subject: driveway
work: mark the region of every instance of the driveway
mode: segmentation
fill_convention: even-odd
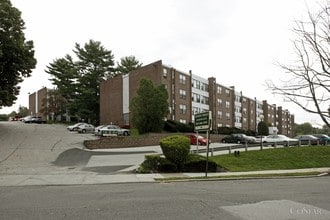
[[[84,140],[98,138],[91,134],[79,134],[75,132],[71,132],[67,131],[66,126],[59,124],[25,124],[21,122],[0,122],[0,174],[21,174],[25,175],[36,174],[45,174],[49,175],[74,173],[79,174],[88,172],[93,173],[97,173],[108,174],[116,172],[125,172],[133,170],[139,164],[144,160],[144,155],[147,154],[155,153],[154,148],[139,148],[137,152],[132,149],[128,152],[116,151],[93,151],[85,150],[83,144]]]

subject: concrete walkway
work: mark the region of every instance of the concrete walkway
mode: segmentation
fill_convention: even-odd
[[[0,186],[17,186],[40,185],[70,185],[93,184],[127,183],[152,182],[157,182],[166,181],[166,178],[180,178],[180,181],[189,180],[189,178],[194,178],[194,180],[199,177],[204,180],[205,173],[172,173],[138,174],[134,173],[128,174],[115,174],[107,175],[93,174],[87,173],[89,174],[69,174],[47,175],[43,174],[39,175],[0,175]],[[274,170],[262,171],[240,172],[207,173],[207,176],[212,178],[219,177],[219,178],[229,176],[233,179],[235,179],[243,175],[270,174],[302,173],[314,172],[325,173],[322,175],[329,175],[330,171],[330,168],[314,168],[310,169],[288,170]]]

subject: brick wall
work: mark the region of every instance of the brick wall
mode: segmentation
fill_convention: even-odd
[[[138,137],[125,136],[107,137],[101,137],[100,139],[94,140],[86,140],[85,139],[84,144],[87,149],[100,149],[119,148],[136,147],[151,146],[155,146],[159,145],[160,141],[160,139],[169,136],[174,135],[179,133],[150,133],[152,134],[142,135]],[[210,134],[210,139],[213,143],[216,142],[220,142],[220,141],[223,136],[223,135]],[[205,136],[204,133],[203,136]]]

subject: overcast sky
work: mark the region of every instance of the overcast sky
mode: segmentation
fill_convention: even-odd
[[[287,63],[293,60],[292,55],[293,49],[291,41],[294,37],[292,30],[295,19],[302,20],[306,15],[306,5],[312,10],[317,8],[317,0],[156,0],[28,0],[11,0],[13,6],[20,10],[26,27],[25,34],[27,40],[34,40],[35,56],[38,63],[30,78],[26,78],[21,85],[21,92],[14,106],[1,109],[0,113],[9,113],[14,110],[18,110],[19,105],[28,107],[28,93],[33,93],[44,86],[52,88],[48,74],[44,71],[47,65],[57,58],[61,58],[68,54],[73,55],[72,51],[76,42],[83,45],[90,40],[100,41],[105,48],[112,51],[116,61],[125,56],[134,55],[143,65],[162,59],[164,64],[188,73],[190,69],[194,74],[204,78],[216,77],[217,83],[227,86],[235,86],[236,91],[242,91],[243,95],[252,98],[256,97],[260,101],[268,99],[268,103],[283,107],[295,115],[297,123],[309,122],[315,125],[322,124],[318,117],[306,113],[289,103],[283,103],[282,97],[272,95],[265,86],[265,81],[270,79],[276,82],[285,77],[284,71],[275,65],[277,61]]]

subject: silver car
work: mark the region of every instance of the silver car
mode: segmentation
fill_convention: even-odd
[[[127,129],[120,128],[119,126],[115,125],[108,125],[100,129],[101,136],[116,136],[121,135],[128,136],[130,135],[130,131]]]
[[[298,143],[298,139],[290,138],[284,135],[279,134],[275,134],[273,135],[269,135],[264,142],[267,146],[268,143],[272,145],[272,146],[276,146],[276,144],[281,145],[287,146],[294,145]]]
[[[76,124],[68,126],[67,129],[67,130],[72,131],[77,131],[79,126],[86,124],[88,123],[76,123]]]
[[[101,136],[101,129],[109,125],[100,125],[94,128],[94,133],[93,131],[94,135],[99,136]]]
[[[79,126],[78,127],[77,131],[80,133],[91,133],[93,132],[95,127],[91,124],[83,124]]]

